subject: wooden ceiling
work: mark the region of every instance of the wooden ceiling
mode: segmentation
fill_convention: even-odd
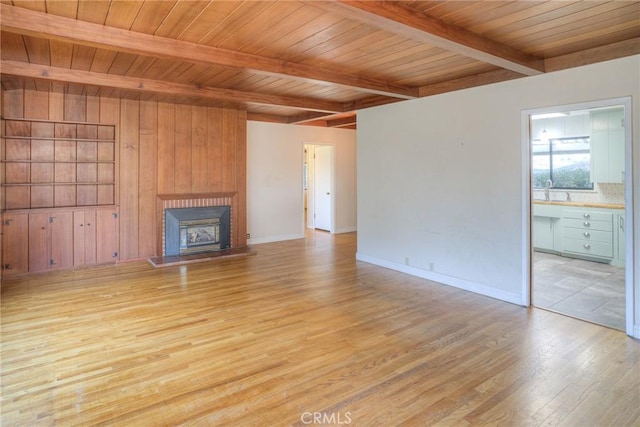
[[[249,120],[354,128],[357,109],[588,64],[640,53],[640,1],[328,1],[300,1],[72,0],[2,0],[0,5],[2,86],[6,90],[21,88],[219,106],[247,108]]]

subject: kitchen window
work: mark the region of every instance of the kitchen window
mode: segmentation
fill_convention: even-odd
[[[570,138],[544,138],[532,141],[532,174],[533,188],[541,189],[548,185],[552,188],[565,189],[593,189],[590,167],[591,162],[590,137],[572,137]]]

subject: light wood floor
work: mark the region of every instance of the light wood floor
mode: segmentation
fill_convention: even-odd
[[[5,282],[2,288],[2,426],[70,425],[111,425],[134,426],[179,425],[266,426],[328,424],[366,426],[422,425],[591,426],[637,426],[640,422],[640,343],[614,330],[542,310],[528,309],[355,261],[355,235],[315,234],[313,238],[254,246],[255,256],[156,269],[143,262],[71,272],[62,272]]]

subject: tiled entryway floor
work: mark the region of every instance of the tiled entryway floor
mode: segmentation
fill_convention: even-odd
[[[606,264],[570,258],[533,251],[533,288],[532,297],[534,306],[551,310],[574,317],[600,324],[625,331],[625,275],[624,268],[613,266]]]

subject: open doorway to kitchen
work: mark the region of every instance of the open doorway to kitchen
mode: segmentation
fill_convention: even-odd
[[[530,292],[532,305],[620,330],[632,334],[633,315],[632,283],[632,238],[631,209],[632,181],[631,176],[630,99],[626,98],[551,108],[526,112],[529,152],[528,159],[529,182],[530,256]]]

